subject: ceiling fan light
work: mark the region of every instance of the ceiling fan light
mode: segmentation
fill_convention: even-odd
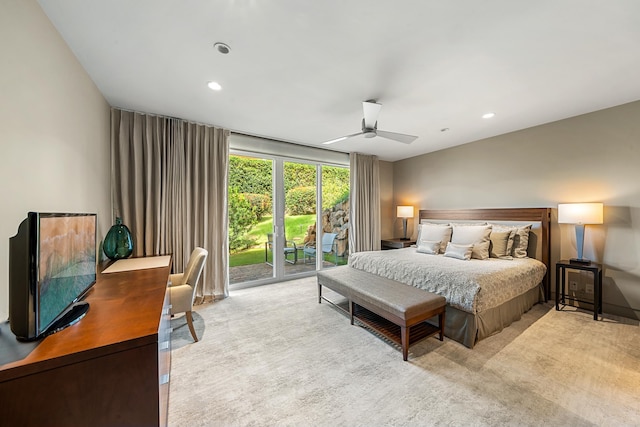
[[[372,130],[370,131],[365,131],[363,134],[364,138],[372,138],[376,136],[376,132]]]

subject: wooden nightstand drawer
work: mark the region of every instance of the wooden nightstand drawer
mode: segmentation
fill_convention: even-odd
[[[405,248],[410,246],[416,243],[415,241],[411,240],[404,240],[397,238],[392,239],[382,239],[381,244],[382,250],[395,249]]]

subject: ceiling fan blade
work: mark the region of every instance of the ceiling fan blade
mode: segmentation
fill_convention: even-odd
[[[363,132],[359,132],[357,133],[351,134],[327,141],[322,143],[323,145],[327,145],[339,142],[345,140],[349,138],[363,134]]]
[[[377,136],[397,141],[403,143],[407,144],[411,144],[414,140],[418,138],[417,136],[408,135],[399,133],[377,130]]]
[[[364,123],[365,127],[371,129],[375,129],[379,113],[381,109],[382,105],[375,102],[369,101],[364,101],[363,103]]]

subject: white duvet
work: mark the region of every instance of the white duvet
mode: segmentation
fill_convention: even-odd
[[[352,267],[423,289],[444,296],[449,305],[470,313],[477,313],[497,306],[539,285],[546,272],[546,266],[540,261],[530,258],[507,260],[491,258],[484,260],[471,259],[466,261],[437,255],[430,255],[416,252],[414,247],[394,250],[365,252],[350,254],[348,263]]]

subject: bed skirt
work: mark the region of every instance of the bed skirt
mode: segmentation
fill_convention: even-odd
[[[445,336],[471,348],[479,341],[501,331],[515,321],[519,320],[523,314],[529,310],[537,303],[544,300],[540,285],[498,306],[476,314],[469,313],[447,305],[446,307],[445,326]]]

